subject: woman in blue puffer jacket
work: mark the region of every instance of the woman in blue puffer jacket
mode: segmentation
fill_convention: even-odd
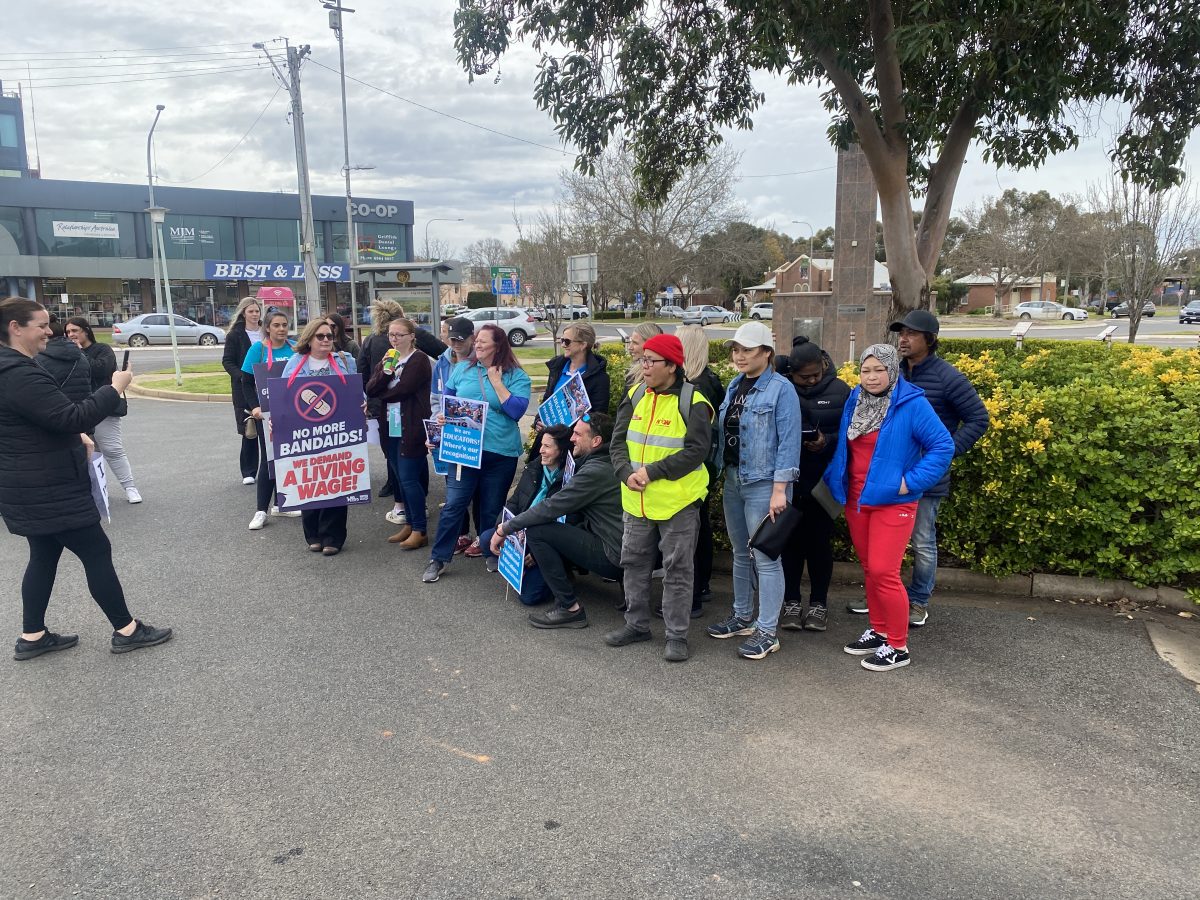
[[[918,386],[899,380],[899,356],[894,346],[878,343],[866,349],[860,359],[860,385],[851,392],[842,415],[838,446],[823,478],[836,500],[844,505],[848,528],[864,573],[870,628],[843,649],[849,654],[863,657],[862,666],[872,671],[884,671],[909,665],[910,657],[907,646],[908,598],[900,576],[901,562],[914,526],[917,504],[924,492],[938,483],[950,465],[954,449],[953,440]]]

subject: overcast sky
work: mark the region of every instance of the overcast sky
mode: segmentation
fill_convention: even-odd
[[[0,73],[7,91],[33,74],[38,155],[46,178],[122,182],[145,181],[145,139],[157,103],[166,106],[155,135],[159,177],[164,184],[188,182],[187,186],[295,192],[296,173],[286,91],[279,90],[269,67],[148,81],[150,75],[257,65],[251,43],[281,37],[313,48],[302,79],[313,191],[340,195],[343,158],[337,44],[319,0],[257,0],[253,2],[163,3],[140,0],[44,0],[21,18],[7,15]],[[463,222],[432,222],[430,235],[460,249],[478,238],[514,239],[513,210],[525,216],[553,202],[561,169],[572,164],[573,153],[560,147],[548,118],[531,101],[536,56],[520,46],[503,59],[499,83],[488,75],[470,84],[455,60],[452,20],[455,0],[360,0],[346,22],[347,75],[439,111],[532,143],[496,135],[350,81],[348,91],[352,164],[376,167],[353,175],[355,195],[414,200],[417,244],[431,218],[464,218]],[[813,89],[791,87],[763,75],[758,82],[768,98],[753,132],[731,132],[728,143],[742,155],[739,195],[754,222],[800,236],[808,234],[800,219],[818,228],[833,224],[835,154],[826,140],[827,119]],[[972,152],[960,181],[954,207],[958,211],[1007,188],[1079,193],[1109,171],[1101,127],[1078,151],[1057,158],[1040,171],[998,171]],[[208,172],[250,128],[265,106],[266,113],[227,161]],[[1200,145],[1193,134],[1189,163]]]

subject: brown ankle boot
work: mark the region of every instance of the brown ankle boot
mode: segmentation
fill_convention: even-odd
[[[401,543],[407,540],[413,532],[411,526],[405,524],[399,531],[391,536],[387,539],[389,543]]]
[[[401,543],[400,548],[403,550],[413,550],[425,547],[428,543],[427,538],[425,533],[418,531],[412,531],[406,540]]]

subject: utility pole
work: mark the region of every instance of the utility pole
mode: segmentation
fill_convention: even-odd
[[[353,206],[350,174],[351,170],[348,131],[348,112],[345,75],[343,13],[351,13],[355,11],[341,5],[341,0],[324,0],[323,5],[329,12],[329,24],[338,39],[344,152],[344,169],[346,200],[346,216],[348,248],[347,253],[347,264],[350,271],[349,285],[351,308],[351,332],[357,339],[358,323],[355,271],[353,267],[358,264],[357,249],[357,241],[353,220]]]
[[[305,289],[309,322],[322,314],[318,268],[315,254],[316,244],[312,208],[311,193],[300,82],[300,68],[302,59],[310,53],[310,45],[293,47],[285,41],[288,73],[286,77],[262,43],[255,43],[253,47],[264,52],[281,81],[288,90],[291,101],[301,219],[301,254],[305,272]]]

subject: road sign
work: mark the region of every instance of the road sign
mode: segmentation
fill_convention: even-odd
[[[643,304],[644,300],[644,295],[642,291],[637,291],[635,294],[635,301],[639,306]]]
[[[521,293],[520,271],[518,267],[491,266],[492,292],[499,296],[515,296]]]
[[[567,258],[567,284],[582,286],[596,283],[598,276],[598,258],[596,253],[571,256]]]

